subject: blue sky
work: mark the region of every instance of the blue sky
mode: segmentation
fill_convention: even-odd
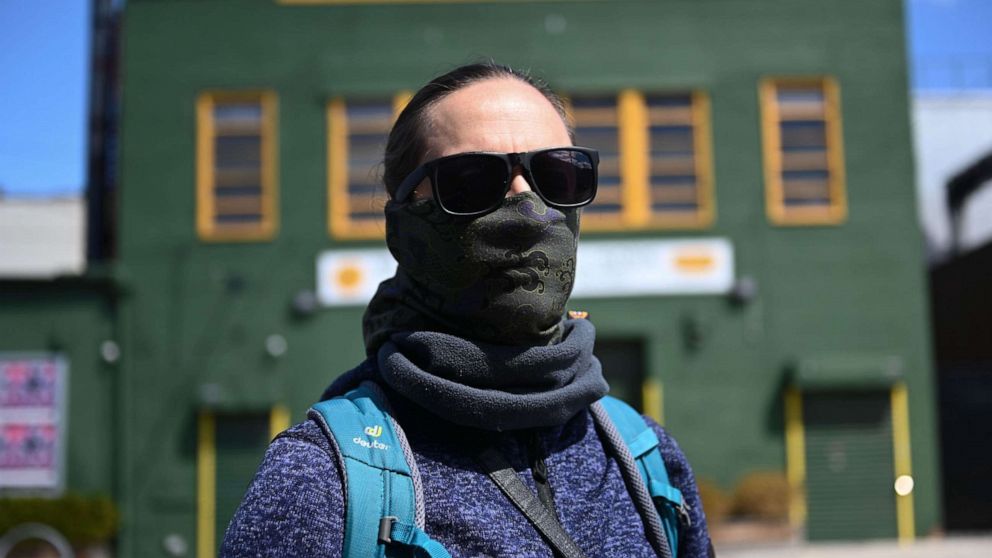
[[[89,48],[89,0],[0,0],[0,134],[0,192],[29,195],[36,194],[53,195],[80,192],[85,183]]]
[[[992,0],[906,0],[908,33],[913,70],[913,88],[918,89],[962,89],[979,88],[992,89]]]
[[[78,193],[85,187],[86,127],[90,30],[90,0],[0,0],[0,171],[0,194],[40,196]],[[913,61],[913,87],[917,89],[992,88],[992,0],[905,0],[910,50]]]

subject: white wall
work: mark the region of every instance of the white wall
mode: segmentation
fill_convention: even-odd
[[[940,258],[949,249],[951,238],[950,225],[946,202],[946,184],[948,179],[982,156],[992,152],[992,91],[945,92],[916,92],[913,102],[914,143],[920,218],[934,256]],[[965,209],[962,233],[962,248],[976,247],[992,240],[992,183],[970,198]]]
[[[67,274],[81,274],[85,267],[85,204],[83,199],[78,197],[41,199],[25,198],[0,198],[0,278],[44,278]]]

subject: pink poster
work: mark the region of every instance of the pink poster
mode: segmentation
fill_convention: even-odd
[[[62,482],[62,452],[64,432],[64,396],[67,373],[65,360],[53,355],[0,354],[0,488],[47,489],[60,489]]]

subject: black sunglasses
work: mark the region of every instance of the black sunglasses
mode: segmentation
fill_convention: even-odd
[[[433,188],[433,197],[442,210],[449,214],[459,216],[476,216],[488,213],[499,207],[510,188],[514,168],[519,165],[523,170],[523,175],[533,190],[550,206],[561,209],[581,207],[592,202],[597,192],[597,168],[599,161],[598,150],[580,147],[558,147],[518,153],[469,152],[442,157],[423,164],[405,178],[396,191],[395,200],[402,203],[425,178],[430,178]]]

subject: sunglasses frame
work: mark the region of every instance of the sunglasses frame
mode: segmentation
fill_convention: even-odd
[[[441,157],[424,163],[407,176],[397,189],[394,199],[399,202],[405,201],[425,178],[430,179],[432,187],[432,196],[439,207],[446,213],[456,216],[480,216],[491,212],[498,208],[510,188],[513,176],[513,169],[520,165],[524,177],[533,191],[549,206],[561,209],[579,208],[593,202],[597,193],[599,154],[595,149],[573,146],[563,146],[516,153],[482,152],[465,152]],[[495,203],[483,210],[471,212],[461,212],[453,211],[446,207],[441,199],[436,186],[438,167],[446,161],[467,156],[485,156],[501,159],[506,166],[503,193]],[[536,156],[555,151],[570,151],[582,153],[588,157],[592,163],[594,173],[591,194],[588,200],[573,204],[562,204],[550,201],[544,194],[534,178],[531,169],[531,161]]]

